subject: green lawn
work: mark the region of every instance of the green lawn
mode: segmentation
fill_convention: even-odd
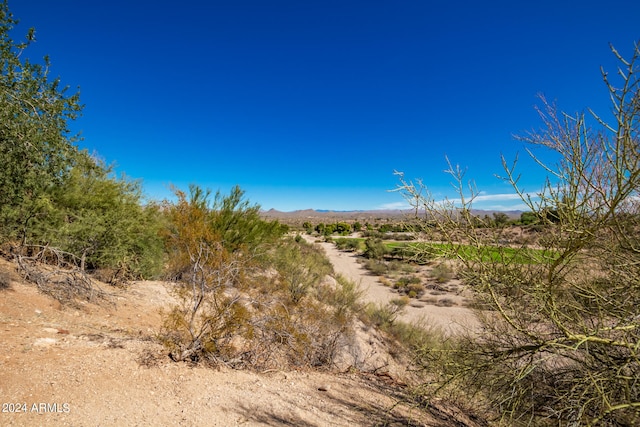
[[[390,252],[405,249],[408,257],[413,253],[423,251],[429,251],[433,257],[443,257],[453,259],[475,260],[485,262],[491,262],[491,261],[508,263],[529,264],[538,264],[550,262],[558,256],[557,252],[541,249],[516,248],[495,246],[488,245],[480,248],[469,245],[422,242],[410,242],[382,241]],[[359,250],[365,251],[365,238],[337,238],[336,241],[341,239],[354,241],[358,242]]]
[[[494,261],[508,263],[531,264],[537,264],[549,262],[558,257],[557,253],[549,250],[541,249],[516,248],[493,246],[489,245],[481,247],[477,247],[469,245],[440,243],[416,242],[385,242],[385,245],[391,250],[401,248],[406,248],[408,253],[425,251],[429,252],[435,257],[444,257],[453,259],[458,258],[466,260],[488,262]]]

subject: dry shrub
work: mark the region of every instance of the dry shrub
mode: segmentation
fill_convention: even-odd
[[[242,249],[231,253],[224,247],[217,234],[206,226],[206,208],[183,200],[173,211],[175,232],[169,239],[174,250],[170,272],[176,284],[175,291],[179,304],[164,314],[164,328],[161,336],[173,359],[179,361],[206,362],[261,370],[286,366],[330,366],[339,347],[348,341],[357,293],[353,285],[339,278],[335,286],[323,285],[322,280],[331,270],[331,266],[319,249],[300,240],[285,239],[263,247],[259,258]]]
[[[266,369],[284,366],[296,366],[328,367],[332,365],[338,351],[350,342],[354,315],[359,309],[361,292],[356,284],[338,275],[334,284],[317,283],[301,298],[291,298],[289,284],[274,279],[270,284],[261,279],[262,286],[269,286],[268,292],[255,293],[252,297],[252,323],[254,334],[250,347],[248,361],[254,369]],[[314,257],[318,255],[317,248],[305,248],[307,255]]]
[[[365,269],[369,270],[373,275],[377,276],[381,276],[389,272],[389,266],[386,262],[378,260],[372,259],[368,259],[364,265]]]
[[[2,271],[4,272],[0,272],[0,290],[2,290],[9,289],[11,285],[11,276],[9,273]]]
[[[111,302],[110,296],[105,292],[97,287],[87,273],[81,268],[82,260],[74,255],[49,246],[25,245],[13,249],[12,252],[20,270],[26,280],[36,285],[40,291],[56,299],[62,304],[75,304],[77,299],[89,301],[103,300]]]
[[[453,279],[454,275],[453,271],[450,266],[443,262],[441,262],[432,268],[430,275],[437,283],[441,284],[446,283]]]

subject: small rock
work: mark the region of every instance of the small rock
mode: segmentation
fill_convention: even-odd
[[[324,384],[319,386],[318,386],[317,390],[320,391],[326,392],[327,391],[331,388],[330,387],[328,384]]]
[[[53,345],[57,343],[57,340],[53,338],[39,338],[35,340],[34,345],[35,346],[40,346],[44,347]]]

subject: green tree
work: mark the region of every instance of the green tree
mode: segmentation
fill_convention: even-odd
[[[325,224],[323,228],[323,235],[326,236],[330,236],[336,232],[336,224]]]
[[[508,215],[503,212],[495,212],[491,215],[493,216],[493,220],[496,226],[498,227],[502,227],[506,226],[509,222],[509,218]]]
[[[350,233],[351,229],[351,225],[347,223],[341,222],[339,222],[335,224],[335,232],[336,232],[341,235],[346,235]]]
[[[31,230],[30,240],[46,242],[82,258],[82,269],[111,269],[123,278],[138,277],[150,277],[160,273],[163,261],[163,247],[160,232],[162,226],[158,208],[152,204],[144,205],[139,182],[114,176],[113,169],[81,152],[76,165],[71,169],[60,186],[51,187],[46,194],[51,203],[44,217],[35,219]]]
[[[0,3],[0,123],[0,157],[2,164],[0,172],[0,234],[5,238],[24,238],[32,219],[38,216],[47,204],[47,190],[52,186],[60,185],[77,157],[76,138],[70,134],[69,121],[76,119],[82,110],[78,93],[67,95],[68,88],[62,86],[59,78],[50,79],[50,60],[45,56],[42,64],[34,63],[25,58],[25,50],[35,38],[35,31],[30,28],[24,42],[15,42],[10,35],[17,22],[10,11],[6,0]]]
[[[363,254],[366,258],[370,259],[374,259],[378,260],[383,258],[388,251],[381,239],[377,238],[367,238],[365,241],[365,250]]]
[[[539,216],[534,212],[529,211],[525,212],[521,213],[520,221],[522,225],[528,225],[533,224],[539,221]]]
[[[287,227],[277,221],[267,222],[260,217],[260,206],[256,204],[252,205],[244,196],[245,192],[238,186],[234,186],[228,195],[224,196],[218,191],[208,212],[211,217],[211,226],[214,232],[219,235],[225,248],[231,252],[235,252],[241,249],[255,250],[262,244],[273,242],[287,232]],[[192,184],[191,189],[192,194],[204,192]]]

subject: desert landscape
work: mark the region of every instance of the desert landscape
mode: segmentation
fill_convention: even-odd
[[[133,282],[125,289],[107,288],[114,305],[82,303],[75,307],[64,306],[22,280],[11,263],[0,260],[0,271],[10,276],[10,285],[0,293],[0,355],[2,409],[0,424],[7,426],[56,425],[85,426],[155,425],[274,426],[471,426],[484,425],[454,406],[434,400],[427,405],[414,396],[406,382],[408,372],[389,352],[388,345],[378,331],[360,325],[359,340],[366,348],[367,359],[356,365],[346,359],[339,368],[318,371],[311,369],[256,372],[220,366],[215,368],[172,362],[155,337],[161,326],[160,309],[166,309],[173,301],[167,283],[155,281]],[[373,290],[364,297],[380,303],[386,298],[383,292]],[[342,273],[358,274],[355,260]],[[365,284],[370,276],[362,275]]]
[[[400,320],[410,323],[420,323],[433,327],[440,328],[448,333],[464,330],[472,330],[478,326],[473,310],[464,306],[465,300],[465,294],[463,289],[456,286],[461,286],[459,280],[453,279],[450,284],[454,286],[455,290],[451,292],[443,292],[439,294],[440,299],[447,299],[451,301],[449,307],[435,304],[427,304],[423,301],[418,300],[411,304],[407,305],[399,315]],[[390,287],[383,285],[379,278],[364,268],[362,264],[362,257],[356,253],[337,250],[334,244],[325,242],[318,242],[331,261],[337,274],[341,274],[350,280],[360,285],[363,292],[362,298],[363,302],[379,305],[389,304],[392,300],[398,297],[398,293],[393,291]],[[305,239],[312,243],[316,242],[316,238],[306,235]],[[424,275],[428,275],[429,267],[425,269]]]
[[[0,9],[0,426],[213,426],[636,427],[640,425],[640,46],[637,36],[640,2],[565,4],[413,2],[166,2],[16,2],[3,0]]]

